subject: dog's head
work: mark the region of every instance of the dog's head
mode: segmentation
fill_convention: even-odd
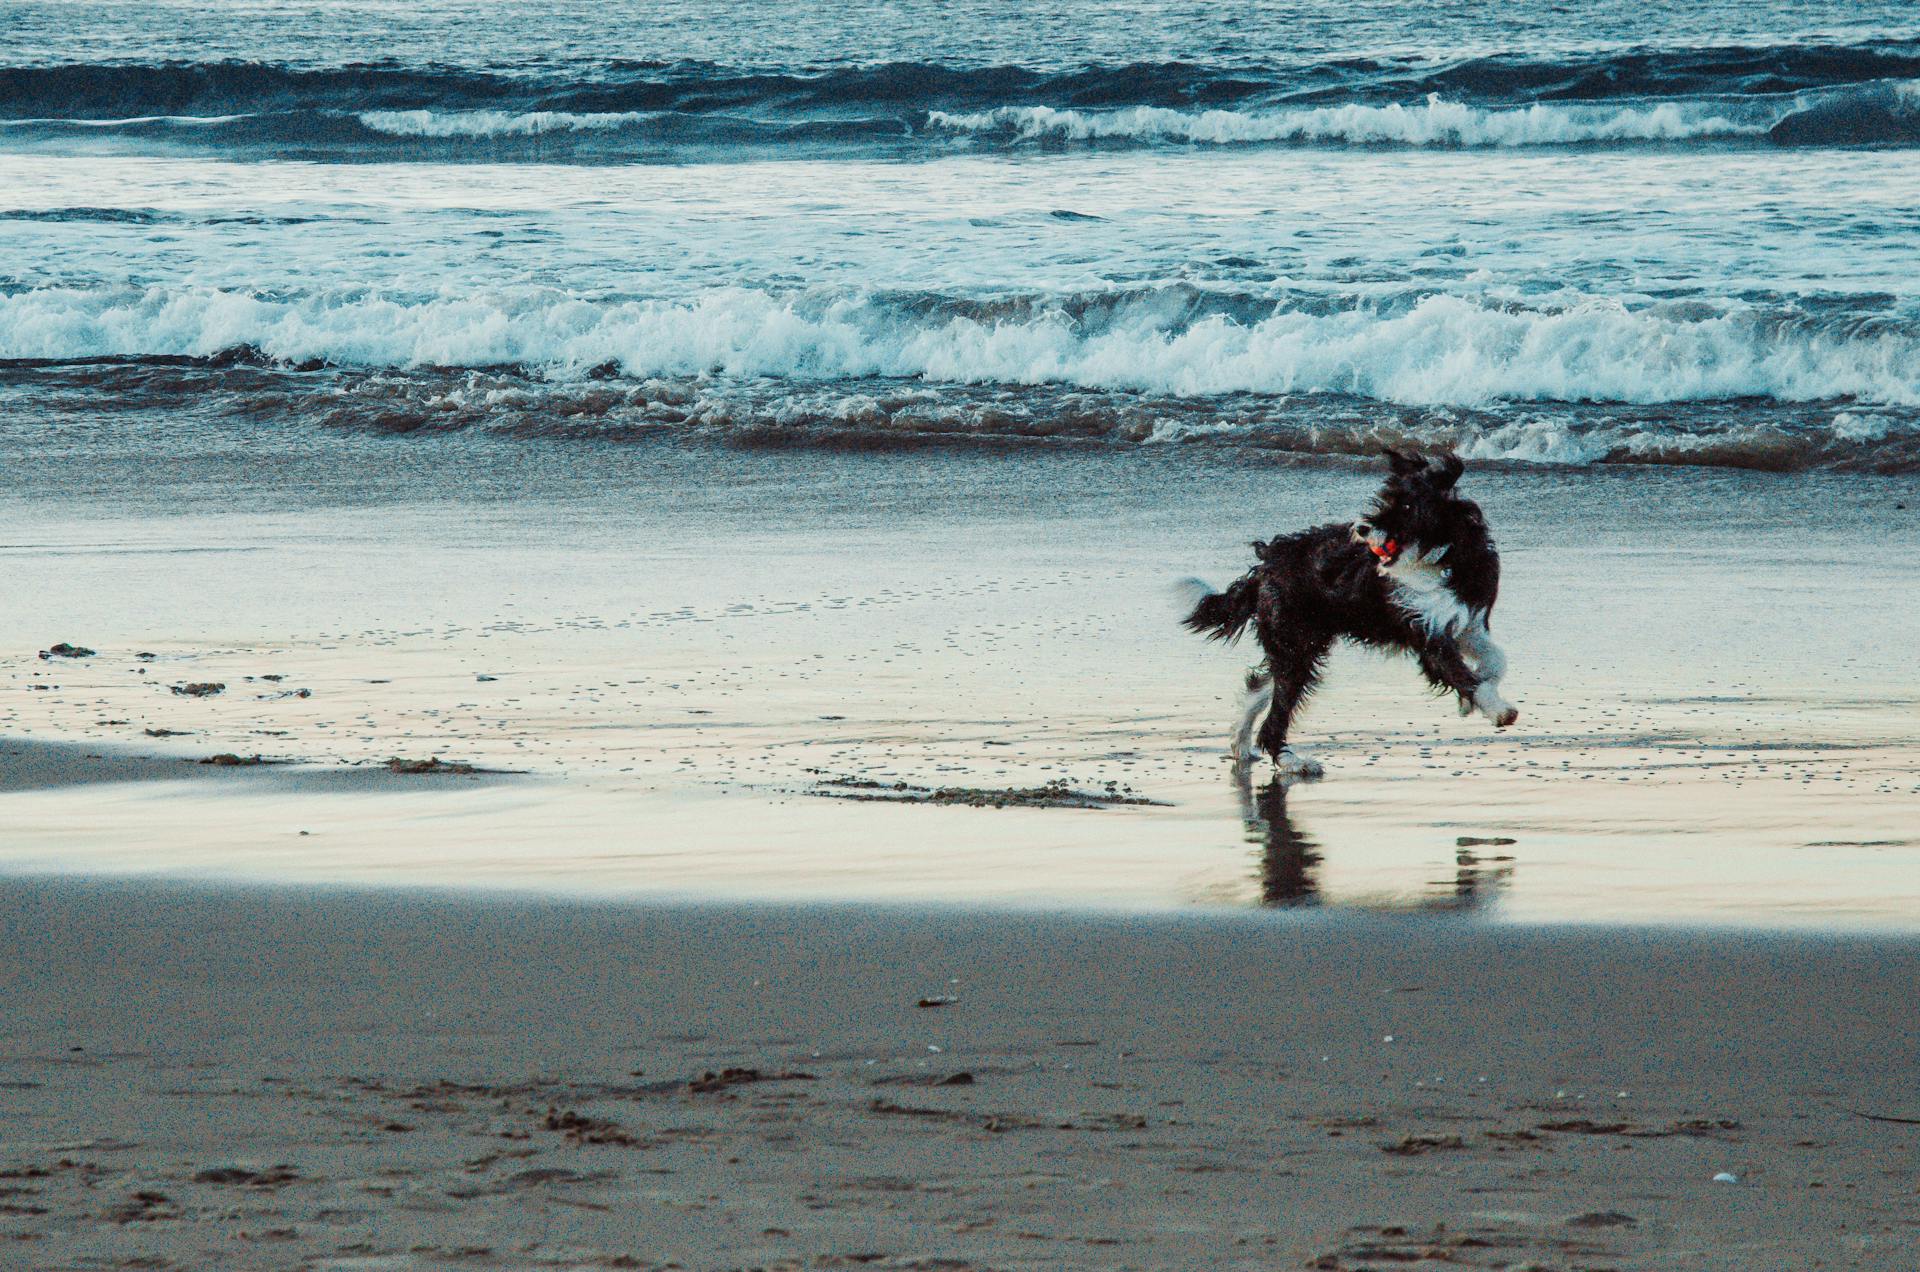
[[[1391,473],[1374,499],[1367,516],[1354,524],[1353,537],[1373,553],[1382,569],[1390,568],[1403,558],[1438,562],[1447,551],[1477,536],[1485,537],[1485,524],[1477,504],[1456,494],[1453,488],[1464,471],[1464,463],[1452,452],[1430,457],[1391,448],[1385,450]]]

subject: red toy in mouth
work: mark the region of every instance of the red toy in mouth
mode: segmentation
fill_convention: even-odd
[[[1368,543],[1370,550],[1381,560],[1390,564],[1397,558],[1400,549],[1396,540],[1388,539],[1381,544]]]

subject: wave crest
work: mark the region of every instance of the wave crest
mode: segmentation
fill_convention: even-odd
[[[944,295],[718,289],[684,300],[592,299],[535,289],[485,296],[388,297],[359,291],[278,298],[210,289],[39,289],[0,296],[0,358],[57,360],[134,356],[200,357],[247,345],[278,361],[363,367],[520,366],[560,378],[607,366],[625,375],[714,374],[812,380],[884,376],[953,383],[1050,384],[1199,396],[1233,393],[1331,393],[1424,406],[1536,401],[1649,403],[1754,398],[1796,403],[1849,399],[1865,404],[1920,406],[1920,333],[1899,319],[1807,314],[1737,304],[1633,307],[1614,299],[1572,295],[1530,308],[1437,293],[1390,302],[1300,303],[1243,298],[1233,315],[1218,312],[1217,297],[1180,287],[982,303]]]
[[[1559,145],[1765,135],[1770,121],[1733,119],[1720,108],[1668,102],[1643,106],[1594,107],[1537,104],[1517,109],[1487,109],[1431,95],[1420,106],[1355,104],[1273,112],[1218,110],[1191,112],[1145,106],[1100,113],[1025,105],[964,114],[931,112],[928,126],[940,130],[1033,139],[1163,141],[1221,145],[1292,142],[1474,147]]]
[[[398,137],[454,138],[492,138],[617,129],[656,117],[656,113],[635,111],[586,114],[563,111],[515,112],[484,110],[444,113],[425,109],[362,112],[356,116],[360,123],[375,132]]]

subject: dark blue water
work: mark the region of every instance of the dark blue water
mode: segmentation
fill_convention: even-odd
[[[1920,465],[1920,21],[1912,4],[1237,4],[1033,5],[104,3],[14,3],[0,29],[0,395],[17,410],[252,412],[265,427],[478,428],[553,436],[710,432],[733,440],[1238,445],[1339,454],[1406,437],[1525,462],[1638,461],[1908,471]]]

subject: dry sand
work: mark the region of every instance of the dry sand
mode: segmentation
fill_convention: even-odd
[[[0,956],[7,1013],[0,1049],[0,1266],[25,1269],[804,1268],[1195,1268],[1908,1269],[1920,1244],[1919,947],[1913,941],[1495,927],[1456,920],[1216,913],[1130,917],[832,906],[626,906],[386,893],[14,880],[0,885]]]

